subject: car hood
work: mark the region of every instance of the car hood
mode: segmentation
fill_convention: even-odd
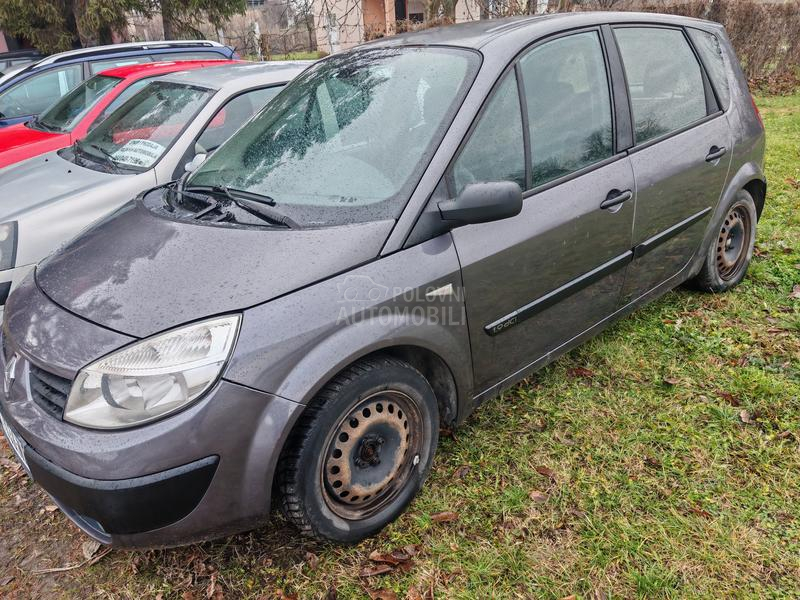
[[[97,223],[41,264],[36,275],[39,286],[53,301],[70,311],[97,324],[134,337],[144,337],[190,321],[213,315],[238,311],[270,300],[373,259],[378,255],[395,221],[391,220],[315,229],[234,228],[168,219],[153,213],[138,200]]]
[[[119,177],[131,177],[131,175],[120,175],[105,173],[82,167],[64,159],[56,152],[49,153],[15,164],[0,170],[0,220],[11,220],[20,214],[43,205],[60,200],[65,197],[83,193],[98,186],[119,181]]]
[[[23,124],[19,124],[0,129],[0,168],[7,166],[44,153],[60,149],[70,144],[70,135],[65,133],[49,133],[29,128]]]
[[[59,138],[69,138],[69,134],[48,132],[42,131],[29,127],[25,124],[17,124],[0,129],[0,152],[12,149],[42,141],[47,141]]]

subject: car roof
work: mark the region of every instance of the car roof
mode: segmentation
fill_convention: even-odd
[[[234,64],[212,66],[202,69],[180,72],[168,75],[161,79],[220,90],[229,85],[243,89],[257,86],[261,84],[280,83],[292,80],[315,61],[270,61],[268,62],[241,62]]]
[[[223,48],[224,46],[218,42],[207,40],[181,40],[177,41],[132,42],[82,48],[58,53],[48,56],[37,62],[35,66],[42,66],[68,60],[78,59],[84,56],[91,57],[120,53],[130,52],[138,50],[145,52],[152,50],[209,47]]]
[[[148,63],[141,63],[111,68],[101,71],[100,74],[113,77],[136,79],[146,77],[171,73],[186,70],[196,69],[206,66],[213,66],[233,64],[243,61],[216,60],[209,59],[207,60],[169,61],[163,61]]]
[[[693,23],[708,28],[708,26],[720,27],[717,23],[693,18],[655,13],[619,12],[606,11],[582,11],[576,12],[479,20],[433,28],[378,39],[360,47],[419,45],[445,45],[479,49],[494,41],[511,38],[532,41],[539,33],[543,34],[558,30],[609,23],[658,23],[675,25]]]

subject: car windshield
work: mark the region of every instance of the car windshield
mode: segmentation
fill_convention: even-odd
[[[185,182],[186,189],[224,186],[231,191],[271,197],[280,210],[305,226],[323,226],[397,217],[450,122],[478,66],[478,56],[469,50],[410,47],[360,50],[330,58],[316,64],[290,84],[268,106],[223,145]]]
[[[111,89],[122,81],[120,78],[98,75],[84,82],[68,93],[40,115],[30,126],[42,130],[63,133],[71,131],[95,104]]]
[[[168,81],[152,81],[113,112],[90,132],[77,146],[76,160],[85,157],[107,169],[143,171],[153,167],[211,97],[215,90]]]

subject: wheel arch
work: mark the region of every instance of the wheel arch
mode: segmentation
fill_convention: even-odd
[[[743,164],[729,179],[712,214],[702,242],[690,263],[690,268],[686,270],[686,279],[690,279],[698,274],[702,267],[705,256],[711,240],[715,238],[718,225],[721,221],[726,207],[733,197],[744,189],[753,196],[759,219],[765,205],[767,185],[766,178],[761,167],[753,161]]]

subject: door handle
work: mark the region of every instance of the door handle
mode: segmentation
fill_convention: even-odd
[[[710,148],[709,153],[705,158],[705,162],[713,162],[719,159],[726,154],[728,148],[724,147],[719,147],[715,145]]]
[[[633,197],[633,194],[631,190],[626,190],[621,192],[618,190],[611,190],[608,194],[605,200],[601,202],[600,207],[602,209],[608,209],[620,205]]]

